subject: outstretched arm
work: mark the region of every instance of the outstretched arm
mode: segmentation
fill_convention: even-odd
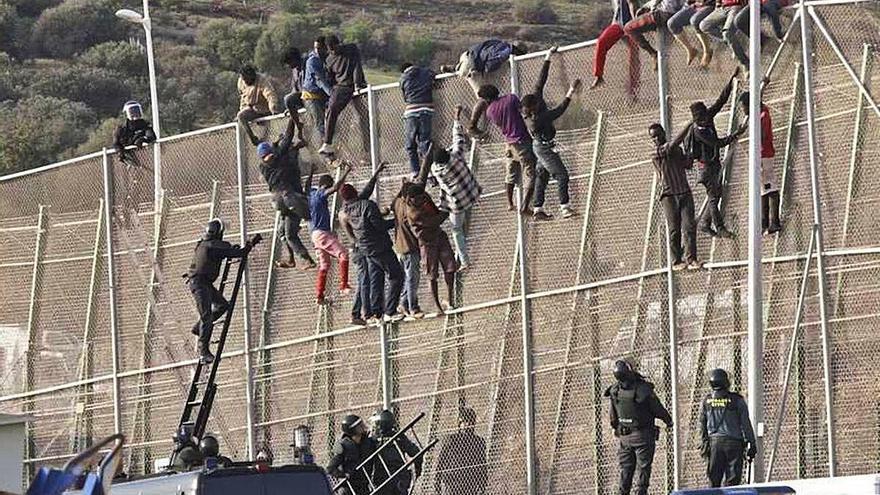
[[[453,124],[452,135],[452,149],[450,153],[452,155],[456,155],[465,152],[467,147],[468,139],[463,130],[461,122],[461,115],[463,111],[463,107],[460,105],[456,107],[456,116]]]
[[[305,187],[306,194],[308,194],[312,187],[313,183],[313,179],[315,167],[313,163],[310,167],[308,176],[307,177]]]
[[[545,57],[540,73],[539,77],[534,88],[534,94],[542,95],[548,78],[551,59],[552,55],[558,50],[558,46],[553,46],[548,51]]]
[[[339,178],[336,182],[331,188],[327,190],[326,195],[328,196],[333,194],[337,192],[341,186],[345,183],[347,177],[351,169],[349,165],[343,162],[343,164],[339,166],[343,167],[342,172]]]
[[[424,186],[427,182],[427,178],[430,170],[430,168],[433,163],[433,155],[434,145],[433,141],[431,141],[422,162],[419,173],[414,183]]]
[[[740,70],[738,66],[716,101],[708,110],[708,111],[713,118],[723,107],[728,100],[732,91],[734,81],[738,75]]]
[[[279,155],[286,155],[290,148],[292,142],[296,127],[296,123],[292,115],[288,121],[287,127],[283,137],[279,144],[279,149],[278,151]]]
[[[360,193],[359,195],[359,199],[368,199],[372,196],[379,176],[386,167],[388,163],[384,162],[381,162],[372,176]]]
[[[239,120],[245,131],[249,139],[254,146],[257,146],[260,142],[259,138],[255,134],[252,129],[249,122],[243,120]]]
[[[472,112],[469,124],[468,131],[473,135],[479,135],[478,123],[485,113],[489,105],[489,102],[483,99],[479,99]]]
[[[675,137],[669,144],[670,148],[678,146],[682,143],[685,138],[690,130],[694,122],[689,122]]]

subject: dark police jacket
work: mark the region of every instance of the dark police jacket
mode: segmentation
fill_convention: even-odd
[[[344,435],[336,442],[331,453],[331,459],[326,469],[327,473],[337,478],[348,478],[356,493],[369,493],[368,488],[369,484],[363,470],[357,470],[358,466],[375,451],[375,444],[373,440],[365,437],[359,445],[350,436]],[[366,466],[366,471],[371,472],[371,466]]]
[[[115,132],[114,139],[114,146],[117,152],[121,153],[128,146],[134,145],[139,147],[156,141],[156,136],[150,123],[143,119],[131,120],[126,120],[124,123],[118,126]]]
[[[406,460],[400,454],[401,451],[411,458],[414,458],[420,451],[416,445],[404,435],[401,435],[393,442],[397,445],[391,445],[381,450],[379,455],[384,463],[384,467],[382,462],[376,462],[374,466],[374,476],[377,483],[383,481],[388,478],[389,473],[392,474],[406,464]],[[392,437],[384,437],[378,436],[373,438],[374,444],[379,448]],[[415,472],[417,476],[421,474],[423,458],[419,457],[413,464]],[[402,473],[398,479],[405,480],[412,479],[408,471],[407,471]],[[388,471],[384,470],[387,465]]]
[[[617,383],[606,389],[605,396],[610,398],[611,406],[610,414],[611,426],[618,433],[625,432],[624,428],[632,431],[654,428],[654,419],[658,418],[668,425],[672,426],[673,422],[670,414],[660,402],[655,393],[653,384],[640,378],[630,383]]]
[[[200,282],[213,284],[219,274],[222,261],[226,258],[240,258],[245,254],[245,250],[239,247],[218,239],[203,238],[197,243],[190,267],[185,277]]]
[[[744,399],[740,394],[724,390],[717,390],[707,395],[703,401],[701,415],[701,438],[706,443],[710,437],[724,437],[749,443],[755,446],[755,436],[749,417],[748,407]]]

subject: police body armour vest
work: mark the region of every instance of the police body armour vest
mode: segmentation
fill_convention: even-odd
[[[615,405],[618,415],[618,420],[622,426],[626,426],[632,429],[639,429],[651,426],[653,422],[649,412],[643,404],[636,401],[637,389],[641,384],[634,384],[633,388],[629,389],[625,389],[619,386],[615,395]]]

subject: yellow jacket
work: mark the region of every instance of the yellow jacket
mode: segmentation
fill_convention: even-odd
[[[256,111],[261,113],[272,114],[281,113],[278,104],[278,99],[274,89],[266,77],[262,74],[258,74],[256,82],[253,86],[246,85],[240,76],[238,80],[237,85],[240,96],[240,110],[251,107]]]

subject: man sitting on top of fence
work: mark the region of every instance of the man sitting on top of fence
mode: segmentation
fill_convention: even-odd
[[[487,75],[498,70],[507,64],[511,55],[517,56],[527,53],[526,46],[522,44],[509,43],[496,39],[490,39],[474,45],[460,55],[458,64],[454,70],[460,77],[465,78],[476,94],[487,79]],[[448,70],[444,66],[444,72]]]
[[[410,168],[414,177],[418,175],[421,158],[426,154],[432,135],[432,119],[435,112],[433,94],[436,73],[428,68],[414,65],[408,62],[401,65],[400,86],[406,106],[403,115],[405,126],[405,146],[409,159]]]
[[[333,82],[326,115],[324,141],[318,153],[329,155],[335,154],[335,149],[332,143],[335,136],[337,121],[345,107],[353,100],[355,92],[359,89],[366,88],[367,85],[363,70],[360,51],[355,44],[342,44],[337,36],[333,35],[326,38],[329,55],[325,63],[329,79]]]
[[[278,99],[274,89],[267,76],[258,73],[252,65],[245,65],[240,70],[240,75],[237,85],[240,96],[240,110],[236,118],[242,122],[249,122],[259,118],[279,113]]]
[[[143,118],[143,111],[141,105],[136,101],[129,101],[124,105],[123,110],[125,117],[125,122],[119,125],[116,130],[114,136],[114,147],[116,150],[120,161],[124,162],[132,158],[125,149],[130,146],[142,147],[143,145],[156,142],[156,135],[150,123]]]

